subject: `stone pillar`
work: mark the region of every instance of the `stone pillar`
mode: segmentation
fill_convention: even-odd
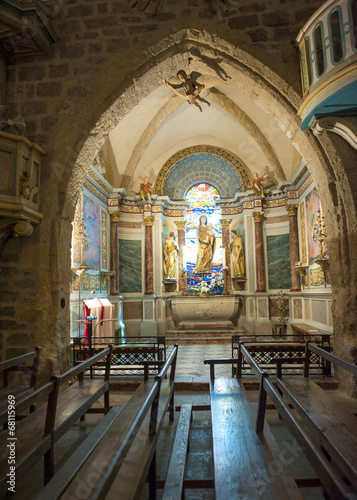
[[[110,270],[113,271],[110,282],[110,296],[117,296],[120,294],[119,289],[119,222],[120,212],[116,211],[110,211],[110,262]]]
[[[262,226],[262,219],[264,214],[263,210],[259,212],[253,212],[253,216],[255,228],[255,243],[256,257],[255,261],[256,267],[256,293],[266,293],[265,276],[265,268],[263,247]]]
[[[153,257],[152,234],[152,228],[154,221],[154,216],[144,216],[145,226],[145,295],[153,295]]]
[[[230,227],[231,219],[220,219],[221,226],[222,232],[222,250],[225,255],[225,260],[227,268],[228,266],[227,273],[227,291],[232,291],[231,270],[231,266],[230,249],[229,251],[230,243],[230,233],[229,229]],[[223,261],[224,263],[224,258]]]
[[[184,253],[185,241],[185,235],[186,221],[175,221],[177,228],[177,243],[179,248],[178,255],[178,291],[184,292],[186,288],[186,277],[182,275],[181,270],[186,267],[186,262],[184,262],[184,257],[185,257]]]
[[[295,265],[299,260],[298,228],[297,223],[297,215],[298,205],[291,204],[286,206],[288,212],[289,218],[289,225],[290,247],[290,264],[291,286],[291,292],[297,292],[301,291],[299,272],[295,269]]]

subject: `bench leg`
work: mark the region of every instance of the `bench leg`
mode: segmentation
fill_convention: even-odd
[[[169,407],[169,420],[171,423],[174,422],[174,393],[173,393],[170,400]]]
[[[110,408],[109,403],[109,390],[105,392],[104,397],[104,414],[107,414]]]
[[[53,477],[54,471],[54,446],[52,445],[50,449],[45,453],[44,458],[44,484],[47,484],[49,480]]]
[[[156,500],[156,451],[154,454],[150,465],[148,477],[149,481],[149,500]]]

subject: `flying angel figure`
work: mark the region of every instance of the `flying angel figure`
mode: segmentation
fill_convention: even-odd
[[[184,70],[179,70],[176,76],[180,79],[182,83],[178,84],[173,84],[164,79],[162,81],[165,85],[169,87],[174,93],[183,98],[190,104],[198,108],[200,112],[203,112],[199,102],[202,102],[210,106],[210,103],[199,95],[201,91],[205,88],[206,85],[200,84],[193,79],[188,77]],[[183,95],[176,89],[181,89],[179,88],[183,88],[185,92],[185,95]]]

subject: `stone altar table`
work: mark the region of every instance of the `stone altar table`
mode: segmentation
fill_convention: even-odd
[[[197,296],[174,296],[169,299],[172,313],[172,318],[176,327],[185,328],[216,328],[227,328],[238,325],[240,298],[238,295],[225,296],[221,295],[212,295],[207,297]]]

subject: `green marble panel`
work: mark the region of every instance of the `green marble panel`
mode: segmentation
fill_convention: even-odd
[[[267,236],[267,246],[268,268],[268,275],[269,289],[278,289],[281,287],[284,289],[291,289],[290,264],[290,247],[289,234],[284,234],[280,235]]]
[[[119,289],[121,293],[142,293],[142,263],[141,240],[131,240],[119,239]]]

